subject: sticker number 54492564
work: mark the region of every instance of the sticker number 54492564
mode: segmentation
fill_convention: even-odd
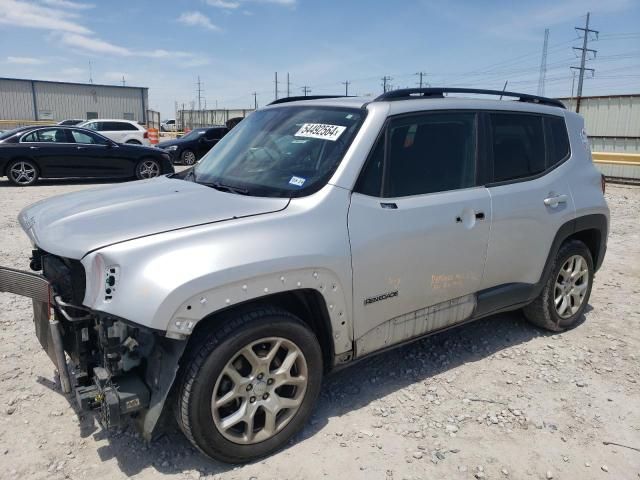
[[[346,129],[346,126],[310,123],[304,123],[301,127],[295,134],[296,137],[302,137],[313,138],[332,141],[336,141]]]

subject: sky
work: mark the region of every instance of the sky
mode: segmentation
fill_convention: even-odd
[[[286,73],[290,73],[290,95],[301,95],[305,85],[312,94],[344,94],[347,80],[349,95],[379,95],[382,91],[382,77],[388,75],[391,88],[417,87],[421,71],[425,85],[501,89],[508,80],[507,90],[537,94],[545,28],[549,29],[545,96],[570,97],[574,78],[570,66],[580,64],[573,47],[582,45],[574,26],[584,26],[587,11],[591,12],[591,28],[599,31],[598,39],[591,33],[589,47],[598,51],[586,64],[596,72],[585,76],[583,95],[602,95],[620,93],[640,93],[640,0],[466,0],[171,0],[0,0],[0,77],[84,82],[121,85],[124,78],[126,85],[149,87],[149,107],[160,111],[163,117],[174,117],[175,107],[197,105],[197,84],[200,77],[202,108],[251,108],[256,91],[259,107],[275,98],[274,72],[279,74],[279,96],[287,96]]]

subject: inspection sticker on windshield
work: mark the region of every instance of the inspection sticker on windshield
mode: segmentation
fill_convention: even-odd
[[[295,176],[292,176],[289,182],[289,184],[290,184],[301,187],[305,182],[307,180],[304,178],[299,177]]]
[[[332,141],[336,141],[347,128],[343,126],[324,124],[304,123],[294,136],[301,137],[313,138]]]

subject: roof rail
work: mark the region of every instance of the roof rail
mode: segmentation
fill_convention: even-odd
[[[556,99],[520,93],[506,91],[469,88],[448,88],[413,88],[393,90],[386,92],[374,99],[374,101],[385,101],[404,100],[416,98],[443,98],[445,93],[459,93],[478,94],[510,97],[516,98],[521,102],[535,103],[545,105],[566,108],[562,102]]]
[[[348,96],[342,95],[313,95],[309,96],[298,96],[286,97],[277,99],[267,105],[272,105],[305,100],[327,99],[334,98],[344,98]]]

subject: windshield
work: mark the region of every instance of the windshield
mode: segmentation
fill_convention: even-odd
[[[192,130],[188,133],[179,138],[181,139],[190,139],[188,140],[194,139],[205,133],[206,129],[196,129]]]
[[[232,187],[237,191],[247,195],[292,197],[306,195],[319,189],[329,180],[361,125],[366,111],[360,109],[329,107],[297,107],[289,106],[263,110],[254,112],[226,135],[194,168],[194,177],[197,182],[215,186]]]

